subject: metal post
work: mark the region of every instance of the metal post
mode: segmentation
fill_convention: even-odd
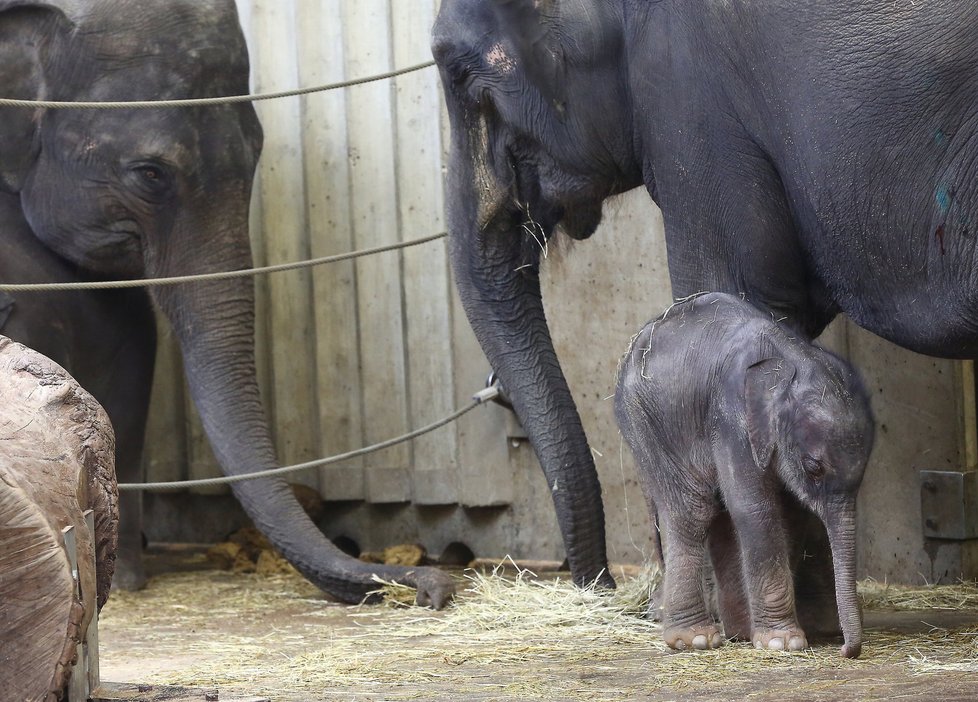
[[[89,694],[98,689],[100,682],[99,659],[99,641],[98,620],[99,614],[97,606],[98,593],[94,592],[92,600],[94,609],[87,630],[82,638],[85,649]],[[91,567],[97,583],[97,558],[96,554],[94,510],[90,509],[83,513],[92,544],[92,556]]]
[[[97,611],[93,611],[88,627],[79,634],[80,642],[77,651],[77,661],[73,668],[68,691],[68,702],[87,702],[94,690],[98,688],[99,684]],[[77,538],[74,526],[69,526],[62,529],[63,539],[75,587],[74,596],[83,602],[83,596],[78,565]],[[95,536],[93,510],[86,510],[83,514],[92,543],[92,573],[96,572],[94,540]],[[97,594],[93,593],[92,604],[97,602]]]

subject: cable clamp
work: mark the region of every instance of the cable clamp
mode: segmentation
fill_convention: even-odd
[[[498,387],[494,385],[485,388],[479,391],[472,396],[473,400],[480,404],[495,400],[499,397],[500,391]]]

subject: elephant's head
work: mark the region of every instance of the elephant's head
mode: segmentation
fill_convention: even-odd
[[[249,268],[252,262],[248,226],[251,190],[263,134],[251,103],[216,106],[119,110],[5,110],[0,113],[0,188],[19,194],[25,216],[37,237],[56,253],[96,276],[157,277]],[[0,90],[5,96],[77,101],[123,101],[225,96],[248,93],[249,58],[233,0],[0,0]],[[276,460],[254,373],[254,282],[244,279],[154,288],[151,294],[172,324],[181,344],[188,383],[216,455],[226,472],[239,473],[274,467]],[[335,549],[308,519],[283,481],[238,482],[234,493],[259,527],[309,579],[346,600],[358,600],[372,587],[370,573]],[[430,594],[437,605],[445,596]]]
[[[591,236],[600,221],[602,200],[641,183],[640,168],[633,155],[630,104],[625,84],[621,9],[609,2],[506,0],[444,0],[433,31],[433,53],[439,66],[451,125],[448,214],[453,271],[464,308],[486,355],[509,393],[550,482],[573,574],[578,583],[593,580],[604,566],[604,528],[597,477],[577,411],[556,358],[543,309],[537,273],[546,241],[558,226],[577,240]]]
[[[783,485],[822,520],[826,528],[832,552],[840,621],[845,638],[844,657],[857,657],[861,648],[861,615],[856,590],[856,497],[873,446],[874,424],[867,394],[854,369],[830,353],[816,347],[809,347],[804,356],[789,360],[782,357],[764,359],[748,368],[745,381],[746,413],[750,445],[757,465],[766,470],[776,470]]]
[[[452,129],[450,218],[455,236],[494,235],[522,241],[528,250],[525,262],[536,264],[542,238],[549,237],[557,225],[575,239],[590,237],[600,220],[602,202],[608,196],[640,184],[641,180],[632,142],[629,96],[625,85],[620,9],[607,2],[506,0],[449,0],[443,2],[433,32],[433,53],[440,68]],[[535,231],[526,233],[524,225],[531,225]]]

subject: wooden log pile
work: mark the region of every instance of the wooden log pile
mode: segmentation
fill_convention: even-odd
[[[0,335],[0,689],[4,700],[58,700],[64,695],[81,633],[108,597],[117,544],[118,497],[114,468],[114,435],[105,411],[64,369],[38,353]],[[61,531],[71,524],[76,533],[81,596],[74,582]],[[96,528],[90,533],[82,513],[93,508]],[[93,550],[97,567],[93,569]]]

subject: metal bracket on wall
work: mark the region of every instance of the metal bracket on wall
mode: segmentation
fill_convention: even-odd
[[[978,539],[978,471],[925,471],[920,471],[921,487],[921,511],[923,523],[923,534],[925,538],[962,541],[972,539]]]

